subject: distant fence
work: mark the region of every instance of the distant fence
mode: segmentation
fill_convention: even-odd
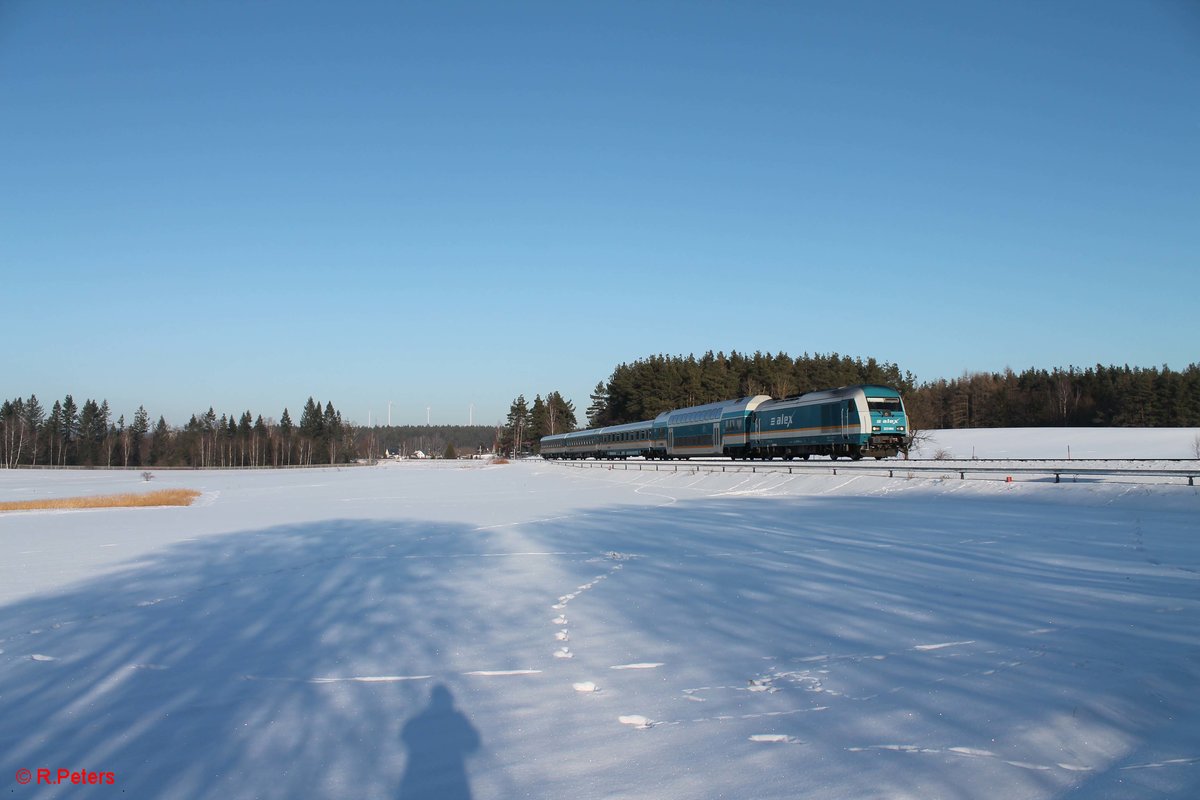
[[[1200,475],[1200,464],[1187,468],[1156,469],[1120,468],[1080,468],[1049,464],[1038,467],[954,466],[906,463],[899,466],[848,462],[842,465],[820,464],[766,464],[662,463],[615,461],[555,460],[551,462],[565,467],[660,472],[782,474],[802,474],[863,475],[893,478],[913,478],[918,474],[939,476],[966,480],[968,474],[979,480],[1011,481],[1013,475],[1047,477],[1053,476],[1055,483],[1060,483],[1065,478],[1137,477],[1155,479],[1157,483],[1169,484],[1186,480],[1186,485],[1193,486]]]

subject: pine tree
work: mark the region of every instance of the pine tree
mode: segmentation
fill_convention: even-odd
[[[129,430],[129,452],[126,457],[128,464],[139,465],[143,464],[143,456],[145,444],[145,440],[150,428],[149,416],[144,407],[139,405]]]
[[[591,403],[586,412],[588,423],[590,428],[600,427],[607,424],[610,414],[610,393],[603,382],[598,382],[590,397]]]
[[[240,465],[244,467],[247,463],[247,459],[250,457],[251,441],[253,426],[253,418],[249,410],[246,410],[239,420],[237,435],[239,458]]]
[[[85,466],[93,466],[96,462],[96,444],[101,435],[98,418],[99,414],[99,407],[93,399],[86,399],[80,411],[78,433],[77,452],[78,463]]]
[[[43,407],[37,399],[35,394],[31,394],[25,405],[25,411],[31,434],[31,463],[36,466],[38,462],[39,442],[39,434],[45,423],[45,413]]]
[[[74,463],[73,457],[79,432],[79,421],[78,408],[73,399],[72,395],[67,394],[60,408],[60,434],[62,442],[60,450],[60,465],[64,466],[70,461]]]
[[[282,413],[280,421],[278,426],[279,430],[279,445],[282,455],[282,461],[284,466],[291,466],[292,438],[294,427],[288,410],[286,406]],[[276,465],[279,465],[280,457],[281,456],[277,455]]]
[[[100,404],[97,420],[101,433],[101,446],[105,467],[111,467],[113,453],[117,440],[115,427],[111,420],[111,410],[106,398]]]
[[[299,464],[311,464],[314,450],[318,450],[323,436],[323,420],[320,405],[310,395],[303,410],[298,429],[300,449]]]
[[[61,445],[62,435],[62,407],[60,402],[56,400],[47,419],[46,427],[50,466],[55,466],[58,462],[57,457],[58,449]]]
[[[505,451],[511,451],[516,458],[525,448],[531,425],[531,416],[523,393],[512,403],[507,419],[507,423],[501,434],[501,449]]]
[[[336,411],[331,402],[327,404],[321,419],[322,433],[324,437],[324,445],[328,453],[330,465],[336,463],[343,446],[343,437],[344,433],[342,419],[340,413]]]
[[[548,407],[539,394],[535,398],[529,414],[530,424],[528,438],[531,443],[534,452],[540,452],[540,439],[549,434],[550,428]]]
[[[558,391],[553,391],[547,397],[547,409],[549,420],[549,435],[570,432],[576,429],[577,423],[574,404],[564,399]]]
[[[160,416],[151,438],[148,458],[150,465],[164,466],[169,464],[172,442],[172,436],[170,428],[166,422],[164,417]],[[191,420],[195,423],[194,415]],[[139,407],[139,411],[144,410]]]

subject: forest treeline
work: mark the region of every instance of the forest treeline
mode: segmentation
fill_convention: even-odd
[[[286,407],[278,421],[249,413],[217,415],[213,409],[192,416],[183,427],[171,427],[161,415],[152,426],[149,413],[141,405],[128,422],[122,414],[114,420],[107,401],[88,399],[78,405],[71,394],[46,409],[34,394],[27,399],[5,400],[0,407],[0,463],[7,467],[26,465],[116,467],[158,466],[215,467],[283,466],[343,463],[357,456],[359,445],[357,431],[329,402],[323,407],[310,397],[295,423]]]
[[[431,457],[464,457],[493,451],[496,446],[497,430],[495,426],[439,425],[406,425],[402,426],[380,426],[362,431],[361,442],[361,456],[373,458],[386,455],[408,457],[419,452]]]
[[[913,429],[1075,426],[1153,427],[1200,427],[1200,363],[1176,372],[1168,367],[1097,366],[979,373],[921,383],[893,363],[840,355],[707,353],[699,357],[658,355],[619,365],[592,393],[583,424],[590,427],[651,419],[663,411],[757,394],[785,397],[816,390],[861,383],[892,385],[902,391]],[[192,416],[184,426],[172,427],[161,415],[154,424],[143,406],[129,419],[113,417],[107,402],[88,399],[78,405],[71,395],[45,408],[35,395],[3,401],[0,407],[0,466],[117,466],[248,467],[334,464],[420,450],[431,456],[535,450],[541,436],[579,428],[574,404],[555,390],[528,403],[522,395],[514,401],[503,426],[354,426],[330,402],[323,405],[310,397],[295,422],[286,407],[278,420],[249,413],[217,415],[213,409]]]
[[[1164,367],[1095,366],[969,374],[953,379],[918,383],[913,374],[892,363],[833,354],[791,356],[784,354],[707,353],[700,357],[658,355],[617,366],[608,381],[597,384],[586,412],[589,427],[651,419],[663,411],[758,394],[781,398],[811,391],[855,384],[884,384],[901,390],[914,429],[982,427],[1112,426],[1117,427],[1200,427],[1200,365],[1193,364],[1178,372]]]
[[[79,405],[70,394],[46,409],[36,396],[7,400],[0,404],[0,466],[171,467],[280,467],[346,463],[363,458],[373,459],[389,451],[412,453],[420,449],[436,457],[448,452],[471,453],[494,448],[498,432],[493,426],[394,426],[360,427],[347,422],[331,403],[322,404],[309,397],[297,422],[286,407],[277,420],[250,413],[217,415],[213,409],[194,415],[181,427],[172,427],[161,415],[153,425],[148,412],[140,406],[129,421],[122,415],[114,419],[107,402],[88,399]]]
[[[916,429],[991,427],[1200,427],[1200,364],[1191,364],[1181,371],[1173,371],[1169,367],[1149,368],[1107,366],[1014,372],[969,374],[953,380],[939,380],[922,384],[905,394],[905,404]]]
[[[759,394],[782,398],[809,391],[861,383],[874,383],[892,386],[909,393],[916,381],[910,373],[902,373],[896,364],[835,354],[792,357],[782,352],[774,355],[757,352],[753,355],[714,353],[710,351],[699,357],[657,355],[617,366],[608,381],[597,384],[586,412],[589,427],[649,420],[664,411]]]

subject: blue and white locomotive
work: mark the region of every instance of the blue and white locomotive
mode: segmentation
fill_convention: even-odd
[[[812,392],[778,400],[762,395],[663,412],[653,420],[553,435],[540,439],[543,458],[561,459],[642,457],[656,459],[727,456],[735,459],[808,458],[814,455],[860,459],[867,455],[878,459],[896,455],[905,445],[910,433],[901,397],[894,388],[875,385],[862,385]]]

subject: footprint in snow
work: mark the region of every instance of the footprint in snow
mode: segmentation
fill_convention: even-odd
[[[33,654],[29,656],[31,660],[39,662],[52,662],[58,660],[57,657],[41,654]]]
[[[583,693],[593,693],[598,692],[598,687],[594,682],[588,681],[580,682],[573,683],[573,687],[576,692]]]
[[[570,651],[568,647],[562,647],[554,652],[554,657],[562,659],[568,659],[573,658],[573,654]]]
[[[563,626],[568,625],[568,620],[564,615],[560,615],[552,620],[552,624]]]
[[[569,639],[568,630],[560,630],[555,635],[555,639],[559,641],[568,641]]]
[[[756,734],[748,737],[750,741],[758,743],[774,743],[803,744],[804,742],[796,737],[780,734]]]
[[[632,726],[637,729],[648,729],[656,723],[646,717],[641,715],[622,715],[618,717],[618,721],[623,724]]]

